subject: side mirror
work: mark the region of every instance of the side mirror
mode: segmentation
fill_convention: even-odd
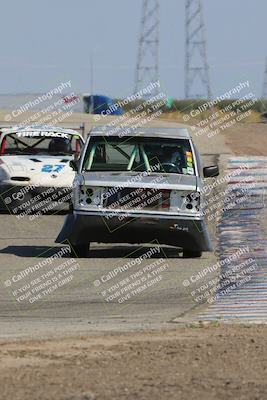
[[[215,166],[210,166],[203,168],[203,172],[204,178],[206,178],[215,177],[219,175],[219,169],[218,165],[213,165]]]
[[[79,164],[79,160],[75,159],[77,160],[70,160],[69,163],[70,167],[75,171],[77,172],[78,170]]]

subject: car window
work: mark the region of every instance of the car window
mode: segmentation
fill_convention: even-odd
[[[115,137],[92,137],[89,141],[83,164],[83,170],[88,171],[148,171],[195,175],[195,165],[192,151],[190,141],[186,139],[175,139],[132,137],[123,138]]]
[[[75,137],[74,135],[68,135],[68,138],[60,137],[47,137],[37,136],[33,137],[27,136],[19,136],[15,133],[11,133],[3,137],[1,144],[1,155],[10,155],[14,154],[19,155],[34,155],[38,154],[49,155],[71,155],[77,153],[79,154],[82,144],[79,136]]]

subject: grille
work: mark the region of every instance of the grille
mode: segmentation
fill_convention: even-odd
[[[106,188],[105,193],[105,199],[103,203],[103,207],[111,209],[122,209],[126,210],[141,209],[152,209],[150,210],[169,208],[170,194],[171,190],[165,190],[142,188],[124,188],[119,190],[115,190],[115,188]]]

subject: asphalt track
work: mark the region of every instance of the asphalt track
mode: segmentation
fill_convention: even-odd
[[[23,298],[28,292],[27,285],[39,286],[51,278],[47,273],[52,269],[59,273],[61,264],[71,259],[68,254],[61,259],[55,260],[53,265],[46,265],[39,270],[21,278],[20,273],[47,259],[61,249],[53,243],[64,221],[64,215],[52,215],[39,217],[33,221],[26,218],[19,220],[14,216],[3,214],[0,217],[0,338],[41,337],[92,332],[115,331],[123,331],[160,328],[173,326],[173,321],[184,320],[206,307],[195,301],[190,292],[183,284],[184,280],[216,262],[216,257],[211,253],[204,253],[201,259],[181,259],[176,248],[164,247],[160,253],[153,254],[149,259],[143,260],[140,265],[136,264],[124,273],[114,277],[103,285],[101,277],[107,277],[110,272],[136,259],[147,252],[152,246],[105,245],[93,244],[88,258],[78,260],[65,266],[66,274],[53,279],[59,279],[60,285],[50,292],[46,291],[42,297],[30,303],[28,298]],[[136,293],[126,300],[127,289],[121,296],[107,297],[128,284],[136,282],[139,277],[132,274],[142,270],[141,274],[149,271],[148,265],[158,261],[160,279],[155,276],[150,277],[150,286],[141,292]],[[200,141],[199,147],[204,156],[204,161],[206,165],[216,162],[219,153],[227,152],[227,148],[222,148],[222,143],[213,141],[207,145]],[[18,282],[10,284],[10,279],[15,275]],[[124,301],[119,303],[118,298],[122,299],[124,294]],[[164,264],[159,263],[164,258]],[[212,279],[210,274],[207,279]]]

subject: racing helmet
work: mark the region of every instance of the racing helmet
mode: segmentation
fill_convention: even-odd
[[[70,153],[72,152],[70,140],[69,139],[61,138],[52,138],[49,144],[49,152],[53,153],[57,152],[62,153]]]

